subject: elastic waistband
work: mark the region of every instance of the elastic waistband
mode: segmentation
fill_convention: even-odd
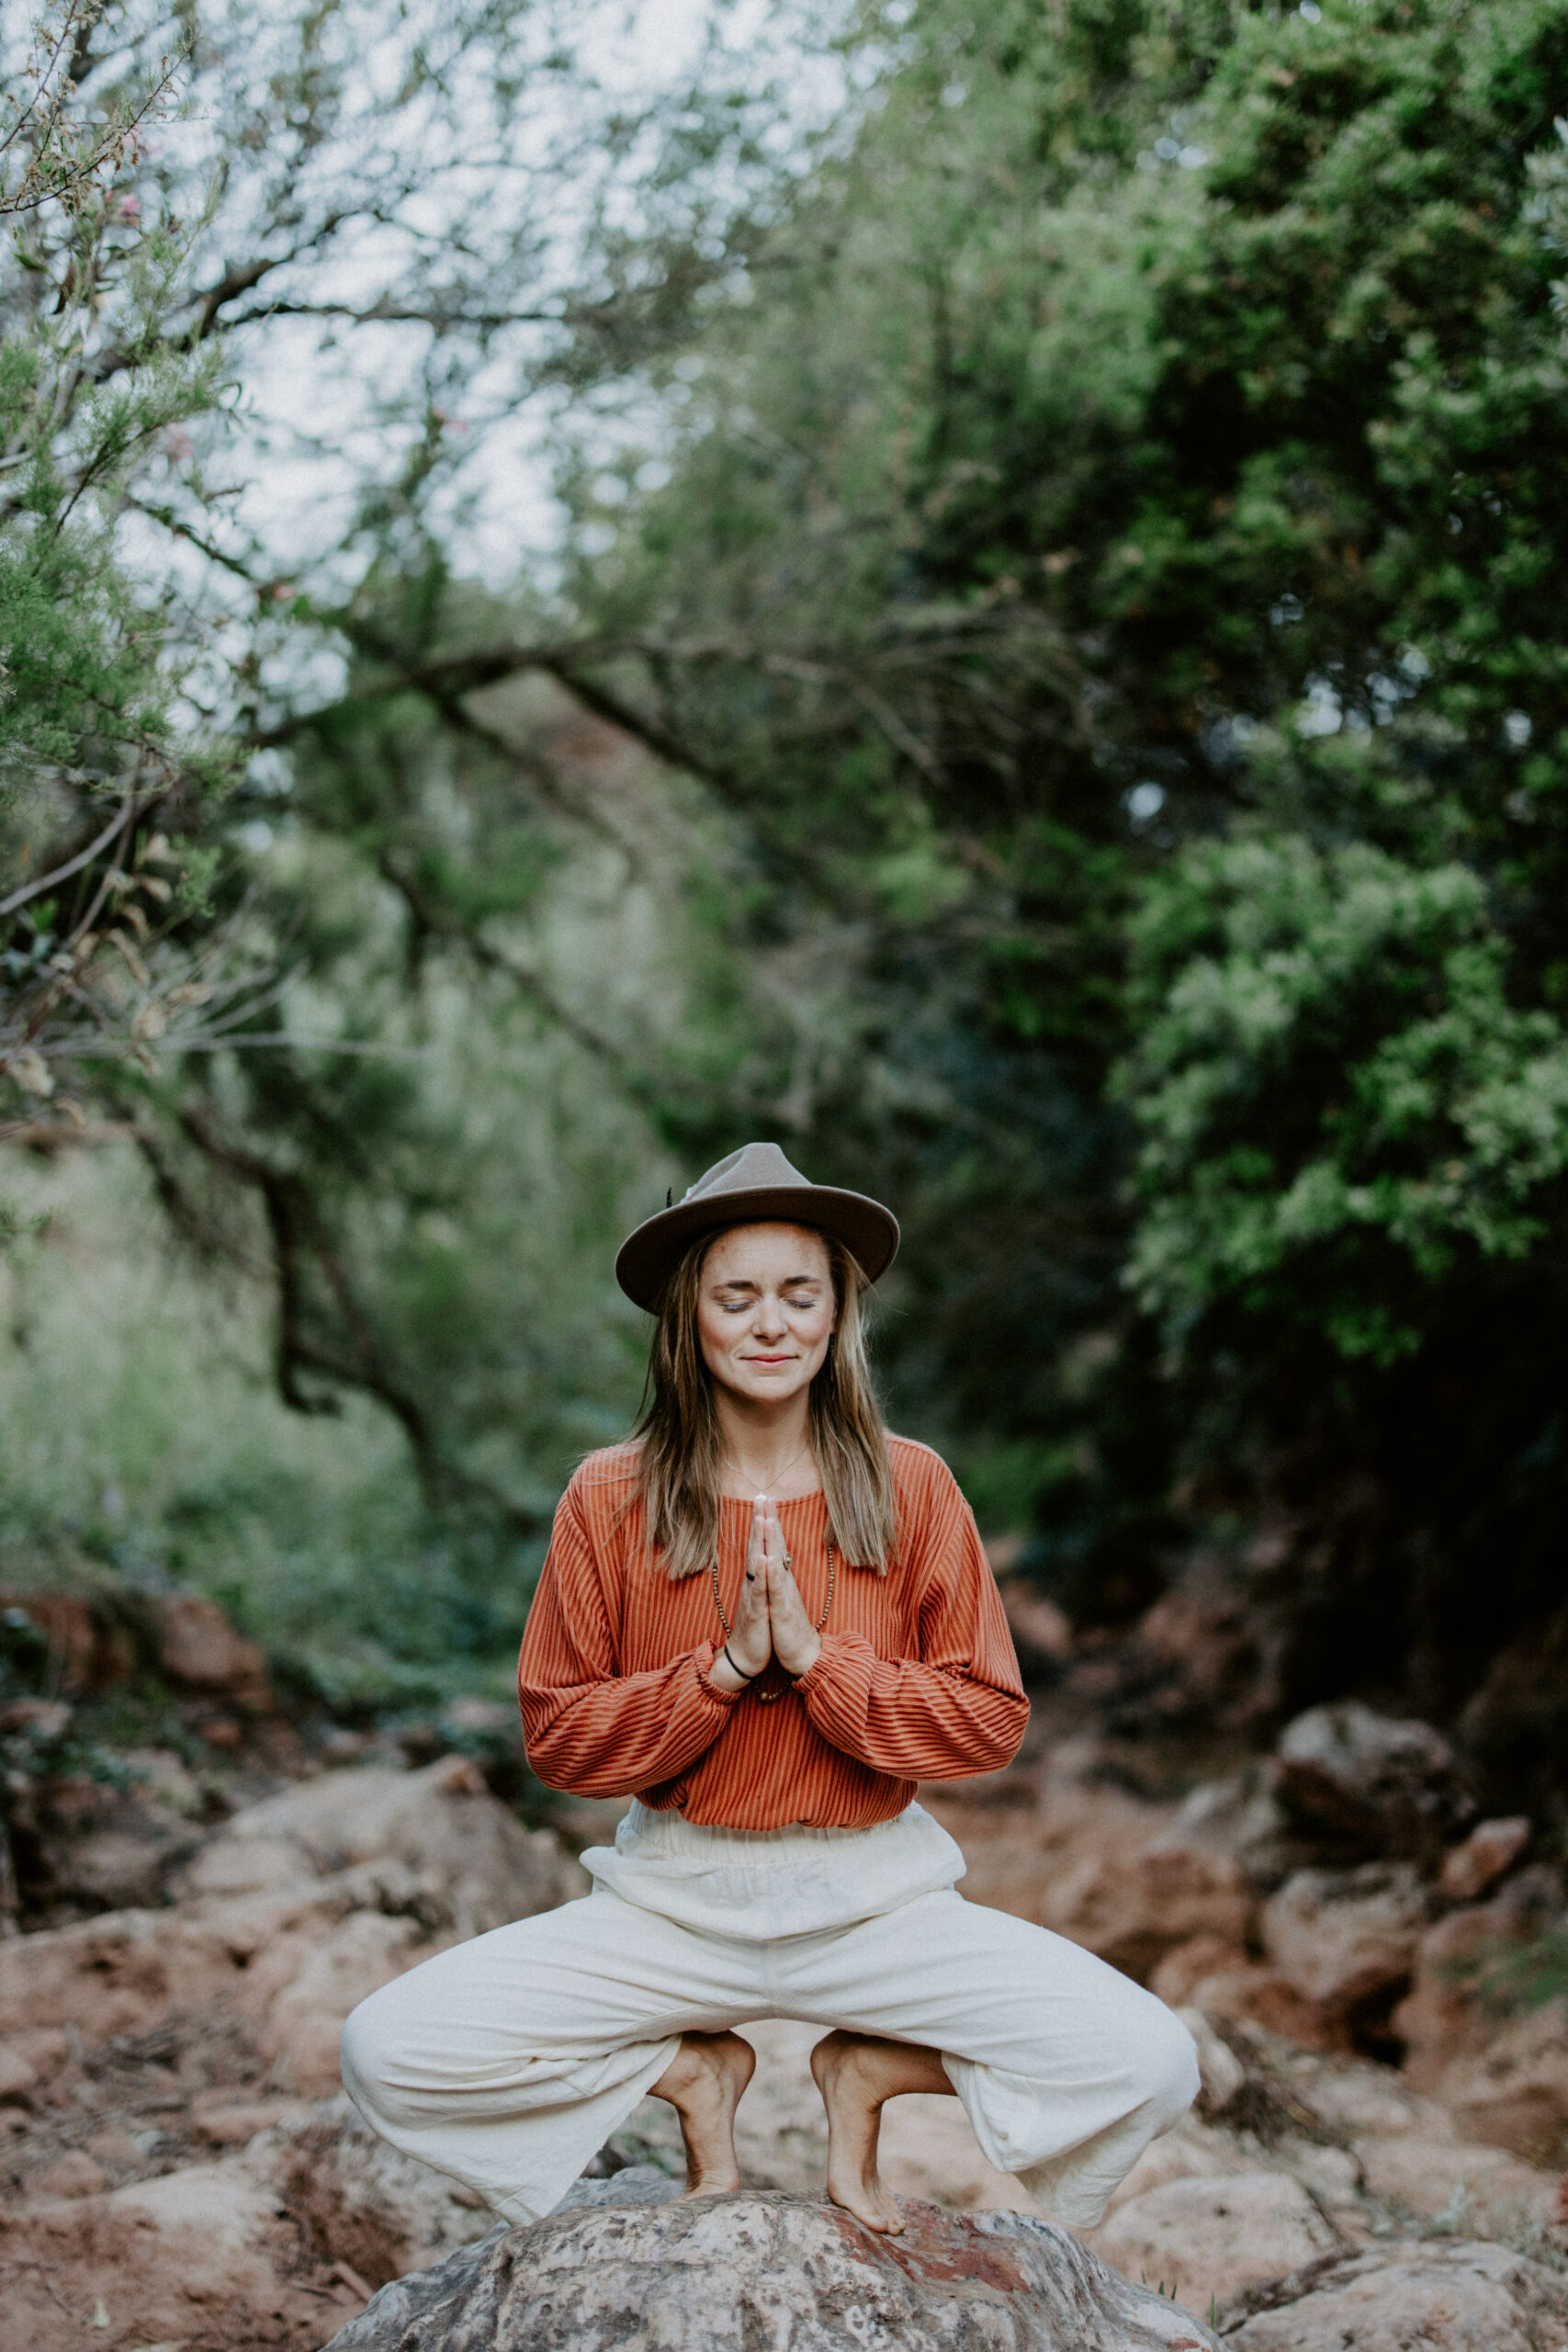
[[[623,1852],[634,1848],[645,1859],[698,1858],[716,1867],[791,1867],[802,1860],[900,1841],[913,1822],[931,1819],[915,1804],[885,1821],[860,1827],[812,1826],[797,1823],[759,1831],[690,1823],[678,1810],[654,1810],[634,1797],[617,1830],[616,1846]]]
[[[635,1800],[617,1829],[615,1847],[589,1849],[581,1859],[597,1884],[636,1905],[705,1933],[753,1942],[839,1928],[887,1912],[927,1894],[951,1888],[965,1871],[961,1849],[934,1819],[914,1803],[889,1821],[863,1828],[809,1828],[798,1825],[759,1832],[690,1824],[680,1814],[655,1812]]]

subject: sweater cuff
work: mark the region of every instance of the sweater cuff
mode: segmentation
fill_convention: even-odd
[[[732,1692],[720,1690],[709,1681],[708,1676],[719,1652],[708,1642],[698,1646],[694,1660],[699,1690],[702,1696],[717,1703],[727,1713],[744,1693],[744,1689]]]
[[[853,1657],[855,1637],[824,1634],[818,1657],[807,1671],[793,1680],[793,1690],[807,1699],[835,1685],[846,1664]]]

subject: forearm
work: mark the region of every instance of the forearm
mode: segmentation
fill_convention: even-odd
[[[861,1635],[829,1636],[813,1668],[795,1683],[814,1726],[840,1751],[878,1771],[907,1780],[958,1779],[998,1770],[1015,1756],[1028,1720],[1028,1702],[1021,1690],[1001,1689],[973,1675],[963,1661],[941,1662],[880,1658]]]
[[[533,1687],[520,1680],[519,1694],[529,1767],[548,1786],[585,1796],[613,1797],[678,1777],[704,1754],[725,1726],[736,1695],[709,1679],[714,1653],[706,1644],[659,1670],[626,1677],[608,1677],[577,1687]]]

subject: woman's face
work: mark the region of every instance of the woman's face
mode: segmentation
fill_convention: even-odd
[[[807,1228],[771,1222],[731,1228],[719,1236],[708,1250],[702,1268],[697,1313],[699,1340],[704,1360],[716,1381],[739,1399],[778,1404],[804,1392],[824,1362],[838,1317],[828,1250],[820,1236]]]

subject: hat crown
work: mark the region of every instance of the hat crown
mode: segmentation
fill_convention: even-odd
[[[777,1144],[754,1140],[717,1162],[696,1180],[679,1202],[671,1202],[629,1234],[616,1256],[616,1278],[629,1298],[650,1312],[660,1312],[667,1281],[693,1243],[728,1227],[773,1222],[810,1227],[848,1248],[868,1281],[874,1282],[892,1261],[898,1244],[897,1221],[883,1204],[859,1193],[815,1183],[793,1165]]]
[[[811,1181],[795,1168],[776,1144],[770,1142],[750,1142],[714,1165],[689,1188],[683,1198],[684,1203],[701,1200],[733,1192],[795,1185],[811,1191]]]

